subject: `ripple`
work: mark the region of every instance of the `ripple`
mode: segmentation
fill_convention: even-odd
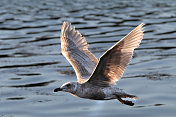
[[[10,97],[12,98],[7,98],[7,100],[24,100],[26,98],[24,97]]]
[[[59,38],[61,37],[53,37],[44,36],[40,37],[36,37],[35,40],[25,41],[22,42],[25,43],[38,42],[39,40],[39,42],[48,40],[56,38],[60,39]]]
[[[32,29],[37,28],[41,29],[39,28],[44,28],[49,26],[43,26],[39,25],[41,26],[28,26],[14,27],[0,27],[0,30],[17,30],[30,29],[31,28]]]
[[[1,101],[0,112],[2,117],[21,116],[25,117],[32,116],[42,117],[49,116],[56,117],[60,116],[69,117],[75,116],[80,117],[83,115],[87,117],[96,113],[96,117],[102,117],[109,116],[113,117],[120,116],[126,117],[130,115],[138,117],[146,117],[155,115],[155,117],[168,116],[175,116],[175,106],[174,104],[176,96],[175,91],[175,75],[176,64],[175,60],[176,54],[176,33],[175,29],[176,21],[176,1],[170,0],[165,1],[161,0],[159,1],[145,0],[141,1],[137,0],[130,1],[104,0],[83,0],[85,1],[77,0],[70,1],[68,0],[7,0],[0,0],[0,74],[0,89]],[[74,70],[61,53],[60,40],[60,32],[63,21],[68,21],[72,23],[81,34],[85,36],[89,46],[89,50],[98,58],[110,47],[128,33],[135,27],[142,22],[146,24],[145,29],[144,38],[140,47],[135,50],[133,59],[119,83],[125,91],[133,92],[141,98],[137,101],[135,108],[129,108],[116,102],[115,100],[109,101],[104,101],[100,105],[94,100],[88,100],[76,98],[66,93],[53,93],[53,89],[65,82],[76,80],[76,76]]]
[[[0,69],[9,68],[13,68],[26,67],[30,67],[37,66],[35,67],[39,66],[43,66],[55,64],[58,64],[60,62],[46,62],[44,63],[36,63],[32,64],[18,65],[12,65],[4,66],[0,66]]]
[[[157,33],[154,35],[163,35],[176,33],[176,31],[169,31],[169,32]]]
[[[53,81],[48,81],[44,82],[34,83],[21,85],[17,85],[9,86],[10,87],[21,88],[34,87],[41,87],[49,85],[51,83],[55,82],[55,80],[51,80]]]
[[[39,73],[29,73],[25,74],[16,74],[19,76],[33,76],[42,75]]]
[[[10,78],[10,80],[21,80],[23,78]]]
[[[123,77],[126,78],[146,78],[150,80],[161,80],[168,79],[172,77],[175,77],[175,75],[168,74],[164,73],[158,73],[150,72],[144,75],[138,75],[127,77]]]

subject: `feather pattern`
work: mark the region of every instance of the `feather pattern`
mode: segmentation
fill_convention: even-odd
[[[143,28],[141,28],[145,25],[143,23],[138,26],[122,39],[109,49],[101,56],[98,64],[95,70],[92,74],[90,78],[87,82],[93,84],[101,86],[106,86],[110,84],[116,84],[116,80],[117,82],[122,76],[132,57],[134,49],[138,47],[140,43],[143,38]]]
[[[88,50],[88,45],[85,38],[77,31],[76,31],[74,27],[72,27],[70,23],[66,22],[64,22],[61,31],[61,51],[62,53],[70,63],[74,69],[76,73],[77,77],[79,83],[82,83],[89,78],[96,66],[98,62],[97,58]]]

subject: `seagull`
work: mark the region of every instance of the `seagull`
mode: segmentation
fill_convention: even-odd
[[[63,26],[62,26],[60,38],[61,38],[61,51],[63,55],[67,59],[74,69],[77,77],[77,81],[75,82],[68,82],[62,85],[61,87],[54,89],[54,93],[55,92],[61,91],[70,93],[75,96],[82,98],[90,99],[95,100],[108,100],[115,99],[119,100],[122,104],[126,104],[127,105],[132,106],[135,104],[131,101],[125,99],[138,99],[138,97],[134,95],[129,94],[125,92],[121,89],[117,87],[116,82],[119,81],[122,76],[132,57],[134,49],[138,47],[140,43],[143,38],[143,30],[144,22],[139,25],[123,38],[118,42],[106,51],[99,59],[99,61],[88,49],[88,45],[84,36],[83,36],[75,29],[76,28],[71,26],[71,23],[67,22],[63,22]]]

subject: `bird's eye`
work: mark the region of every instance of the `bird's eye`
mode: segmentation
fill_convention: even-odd
[[[72,85],[70,84],[65,85],[68,87],[69,87]]]

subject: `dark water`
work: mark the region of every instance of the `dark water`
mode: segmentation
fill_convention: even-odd
[[[108,0],[62,0],[1,0],[0,3],[0,117],[88,117],[115,117],[119,116],[128,117],[147,117],[151,116],[160,117],[175,117],[176,111],[176,26],[176,1],[172,0],[145,0],[141,1],[137,0],[126,1]],[[136,49],[134,56],[129,66],[119,84],[119,87],[130,93],[135,94],[140,97],[135,106],[131,107],[120,104],[117,100],[105,101],[96,101],[78,98],[66,93],[53,93],[53,89],[68,81],[76,81],[76,76],[71,66],[61,54],[60,49],[60,38],[59,40],[61,26],[63,21],[70,21],[85,37],[90,45],[89,49],[99,58],[105,51],[133,29],[134,27],[143,22],[146,24],[144,39],[141,44],[140,48]]]

